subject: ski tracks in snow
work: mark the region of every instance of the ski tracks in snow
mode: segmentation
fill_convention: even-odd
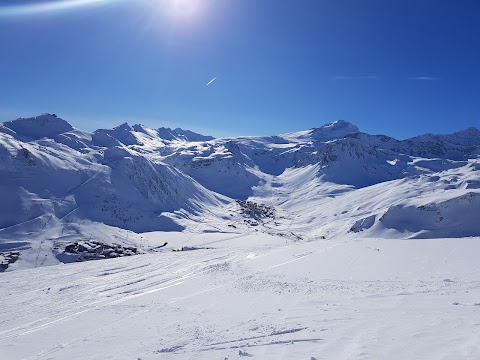
[[[203,289],[170,298],[168,304],[174,304],[202,294],[209,293],[246,279],[248,275],[240,270],[246,263],[271,254],[254,252],[237,254],[232,250],[218,253],[212,252],[208,260],[192,252],[170,257],[171,262],[159,260],[158,256],[165,256],[165,254],[146,255],[136,258],[140,264],[131,265],[131,259],[121,259],[119,266],[111,268],[113,261],[102,263],[98,270],[86,264],[69,265],[73,267],[89,266],[88,276],[72,272],[64,278],[61,285],[50,286],[56,282],[55,275],[49,273],[50,278],[44,278],[36,284],[37,290],[31,290],[31,294],[24,303],[16,303],[13,307],[26,309],[16,320],[21,323],[23,319],[31,319],[34,313],[45,315],[33,321],[28,321],[0,332],[0,341],[2,342],[49,329],[62,323],[74,321],[91,311],[111,308],[150,295],[185,284],[209,272],[224,268],[228,263],[228,268],[236,268],[235,272],[229,275],[230,279],[221,281],[217,284],[211,284]],[[103,328],[112,326],[121,321],[125,321],[150,310],[134,309],[131,313],[102,325],[95,332],[86,334],[38,353],[30,359],[41,359],[70,345],[93,336]],[[264,267],[255,271],[262,272],[300,260],[304,256]],[[37,270],[47,273],[46,268]],[[48,301],[48,297],[54,299],[53,303]],[[42,288],[48,287],[48,291],[44,292]],[[35,279],[41,279],[40,274]]]

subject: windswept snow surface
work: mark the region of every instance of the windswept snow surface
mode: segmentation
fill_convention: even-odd
[[[480,132],[474,128],[449,135],[424,135],[405,140],[363,133],[354,125],[342,120],[313,129],[268,137],[214,138],[179,129],[151,129],[141,125],[123,125],[90,133],[75,128],[55,115],[45,114],[35,118],[20,119],[0,124],[0,359],[233,359],[249,357],[271,359],[480,359],[480,267],[477,257],[480,247]]]
[[[261,359],[478,359],[480,355],[480,266],[478,262],[480,238],[413,240],[367,239],[302,242],[285,242],[284,238],[258,234],[246,235],[166,233],[147,234],[145,241],[151,245],[168,241],[174,246],[207,244],[212,249],[178,252],[167,252],[127,258],[24,270],[5,273],[1,276],[0,347],[2,359],[239,359],[246,357]]]

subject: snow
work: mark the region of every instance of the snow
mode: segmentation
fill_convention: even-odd
[[[123,124],[113,129],[101,129],[91,133],[76,129],[56,115],[45,114],[38,117],[7,122],[0,126],[0,317],[0,351],[2,359],[234,359],[247,357],[271,359],[450,358],[478,359],[479,355],[480,269],[476,255],[480,249],[480,132],[474,128],[448,135],[424,135],[405,140],[363,133],[354,125],[342,120],[313,129],[275,136],[216,139],[184,130]]]
[[[207,141],[215,139],[210,136],[206,136],[199,134],[193,132],[188,130],[184,130],[180,128],[173,129],[167,128],[161,127],[163,128],[159,128],[157,132],[159,137],[163,139],[173,141],[173,140],[186,141],[188,142],[193,141]]]
[[[248,235],[240,238],[218,235],[214,249],[182,252],[168,252],[95,262],[56,266],[54,271],[46,267],[2,274],[0,321],[3,325],[0,334],[0,348],[5,359],[238,359],[244,356],[267,359],[290,358],[320,359],[375,358],[401,359],[410,358],[435,359],[441,358],[472,359],[480,357],[478,311],[480,298],[479,267],[476,255],[480,249],[480,238],[411,241],[384,239],[367,239],[305,242],[285,244],[284,239],[263,235]],[[163,241],[167,234],[150,234],[147,241]],[[167,238],[186,237],[183,233],[171,233]],[[200,243],[199,235],[186,243]]]
[[[44,137],[50,137],[73,130],[73,128],[69,123],[53,114],[45,114],[32,118],[21,118],[14,121],[6,122],[2,125],[17,135],[29,138],[38,139]]]
[[[318,128],[314,128],[306,131],[302,131],[283,135],[283,137],[290,140],[313,140],[326,142],[327,141],[339,139],[343,138],[348,135],[358,133],[360,128],[346,121],[342,120],[338,120],[332,123],[327,124]]]
[[[167,231],[196,228],[198,223],[207,223],[212,232],[250,232],[255,225],[258,232],[298,239],[334,238],[338,236],[358,236],[404,238],[461,237],[479,235],[476,216],[478,212],[480,131],[470,129],[450,135],[427,135],[403,141],[382,136],[361,133],[357,127],[345,121],[339,121],[314,129],[279,136],[215,139],[179,129],[150,129],[144,126],[123,124],[111,130],[98,130],[91,134],[73,128],[64,120],[52,115],[43,115],[36,118],[15,120],[4,124],[0,136],[1,175],[0,194],[5,200],[0,208],[0,235],[3,242],[14,243],[18,237],[35,249],[40,241],[49,243],[48,249],[66,245],[57,237],[44,235],[50,231],[62,234],[83,223],[106,229],[114,227],[139,233],[151,231]],[[236,199],[249,200],[275,208],[276,220],[261,223],[243,218],[234,204]],[[6,270],[35,266],[21,255],[19,261]],[[89,231],[78,231],[77,240],[89,240]],[[167,131],[171,136],[159,136]],[[17,251],[13,245],[7,250]],[[41,254],[50,257],[50,252]]]

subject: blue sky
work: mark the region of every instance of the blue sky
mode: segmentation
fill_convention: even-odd
[[[145,124],[152,127],[168,126],[185,128],[217,136],[242,135],[269,135],[317,127],[337,119],[344,119],[357,125],[363,131],[404,138],[427,132],[447,133],[473,126],[480,128],[480,4],[477,0],[177,0],[83,0],[57,1],[57,5],[76,4],[80,1],[91,3],[61,10],[41,11],[37,8],[18,8],[19,5],[39,5],[47,1],[0,1],[0,121],[47,112],[54,112],[81,129],[109,128],[124,122]]]

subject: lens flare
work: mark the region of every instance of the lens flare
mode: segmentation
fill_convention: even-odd
[[[31,15],[56,12],[68,10],[80,7],[98,5],[103,5],[109,3],[124,1],[126,0],[62,0],[58,1],[50,1],[33,4],[34,3],[18,5],[0,5],[0,17],[6,17],[27,15]]]

